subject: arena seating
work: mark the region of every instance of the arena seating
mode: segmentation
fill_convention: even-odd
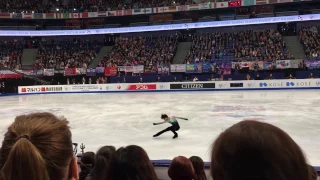
[[[23,44],[19,41],[15,39],[11,39],[13,40],[0,41],[0,66],[2,66],[17,70],[18,69],[21,67],[21,61],[23,48]]]
[[[177,47],[178,41],[178,36],[149,36],[145,37],[120,37],[116,39],[115,44],[112,49],[103,59],[98,66],[107,67],[117,65],[140,65],[138,64],[147,65],[152,65],[164,63],[168,64],[172,62]]]
[[[96,55],[100,50],[103,45],[103,41],[93,40],[84,40],[77,38],[73,39],[66,39],[57,41],[53,39],[43,39],[39,44],[39,49],[36,63],[35,68],[54,68],[58,69],[71,68],[85,68],[89,65]]]
[[[320,35],[319,31],[320,26],[318,25],[315,25],[311,26],[307,26],[301,27],[301,29],[299,31],[299,36],[301,44],[302,44],[306,54],[309,59],[319,59],[320,57]]]
[[[199,62],[199,61],[203,62],[206,61],[218,63],[225,63],[239,61],[253,61],[257,60],[268,61],[273,61],[283,59],[294,59],[293,55],[288,52],[285,44],[280,33],[275,30],[272,29],[268,30],[251,31],[250,30],[230,33],[212,33],[198,34],[193,37],[193,44],[188,56],[186,59],[186,63]]]
[[[62,12],[72,12],[76,11],[78,12],[97,11],[116,10],[129,9],[146,8],[167,6],[180,5],[191,4],[194,2],[190,0],[178,0],[174,1],[166,0],[165,1],[159,0],[134,0],[130,1],[122,0],[118,1],[114,0],[93,0],[89,1],[85,0],[69,1],[67,5],[63,4],[61,1],[51,0],[46,1],[42,0],[27,0],[23,1],[15,0],[10,1],[0,1],[0,9],[3,12],[34,12],[38,13],[55,12],[57,8]]]

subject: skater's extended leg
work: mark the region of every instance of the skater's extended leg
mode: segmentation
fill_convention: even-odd
[[[174,134],[173,140],[174,139],[178,137],[178,135],[174,129],[171,129],[171,130]]]
[[[171,130],[171,127],[169,127],[159,132],[152,137],[156,137],[166,132]]]

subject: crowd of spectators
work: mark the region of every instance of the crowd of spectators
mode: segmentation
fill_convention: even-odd
[[[31,11],[38,12],[45,12],[45,11],[47,7],[43,6],[43,0],[1,0],[0,3],[0,8],[1,12],[24,12],[22,11],[29,12],[33,12]]]
[[[12,0],[4,0],[0,2],[0,10],[3,12],[29,12],[42,13],[55,12],[58,8],[60,12],[92,12],[112,10],[136,9],[141,8],[149,8],[167,6],[174,6],[191,4],[195,3],[191,0],[131,0],[117,0],[119,1],[113,0],[71,0],[66,2],[57,0]]]
[[[78,163],[73,147],[70,128],[66,119],[62,117],[58,117],[50,113],[35,113],[16,117],[15,121],[11,124],[5,134],[0,153],[0,179],[7,180],[29,179],[38,180],[59,180],[63,179],[98,180],[159,180],[147,153],[142,147],[135,145],[117,148],[110,146],[103,146],[96,155],[93,151],[82,154],[82,159]],[[254,120],[244,120],[233,125],[222,132],[212,144],[211,150],[210,175],[214,180],[262,179],[267,180],[317,180],[317,172],[309,165],[303,151],[289,135],[278,127],[267,123]],[[198,157],[191,157],[177,156],[172,161],[168,169],[168,175],[171,180],[206,180],[203,161]],[[78,165],[81,169],[80,175]]]
[[[132,9],[147,8],[159,7],[168,6],[175,6],[182,5],[193,4],[193,0],[175,0],[177,1],[169,0],[139,0],[122,0],[118,1],[114,0],[93,0],[91,1],[70,1],[68,7],[73,7],[81,9],[79,10],[94,11],[103,11]]]
[[[10,40],[6,41],[0,41],[0,66],[6,67],[17,70],[20,69],[21,65],[21,61],[23,49],[24,47],[22,43],[16,40]]]
[[[173,35],[171,36],[157,36],[135,37],[119,37],[115,40],[115,44],[112,49],[103,59],[98,66],[105,67],[124,65],[151,65],[149,66],[155,65],[168,64],[172,63],[176,50],[178,43],[179,36]]]
[[[301,27],[301,29],[299,31],[299,38],[302,45],[306,54],[309,59],[319,59],[320,57],[320,33],[319,35],[320,29],[320,25],[314,25],[312,26],[307,26]]]
[[[97,55],[104,44],[103,41],[91,40],[83,40],[76,38],[74,39],[67,39],[59,41],[52,39],[42,39],[39,44],[38,55],[36,59],[35,69],[39,69],[44,68],[49,69],[53,68],[57,69],[72,68],[81,68],[86,69],[87,67]]]
[[[267,30],[250,30],[228,33],[219,32],[198,34],[193,35],[193,43],[189,53],[186,59],[186,63],[196,62],[213,61],[217,60],[222,59],[226,61],[234,61],[238,62],[243,61],[272,61],[286,59],[294,59],[293,55],[287,51],[286,46],[282,37],[280,33],[272,29]]]

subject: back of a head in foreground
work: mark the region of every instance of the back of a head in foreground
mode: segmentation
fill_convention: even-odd
[[[198,180],[207,180],[207,178],[205,172],[204,162],[200,157],[196,156],[193,156],[188,159],[191,161],[191,162],[193,166],[195,173],[195,178],[193,179]]]
[[[107,166],[108,163],[111,157],[116,150],[114,146],[102,146],[98,151],[96,155],[95,162],[94,171],[93,169],[92,179],[95,180],[103,180],[104,178]]]
[[[256,179],[263,180],[311,180],[311,175],[304,155],[301,149],[289,135],[279,128],[270,124],[256,121],[241,121],[222,132],[213,144],[211,158],[211,174],[214,180],[252,180]]]
[[[1,170],[0,179],[3,180],[50,180],[76,179],[78,176],[76,160],[73,156],[73,150],[71,138],[71,133],[68,126],[68,122],[64,119],[60,120],[57,117],[50,113],[33,113],[35,114],[23,115],[16,117],[14,123],[11,124],[4,136],[4,138],[0,152],[0,160]]]
[[[157,177],[155,173],[154,169],[148,156],[144,149],[138,146],[134,145],[129,145],[131,146],[123,147],[119,148],[112,156],[108,164],[105,180],[157,180]]]
[[[193,180],[195,176],[195,172],[192,164],[190,160],[187,158],[183,156],[178,156],[173,159],[168,169],[168,174],[171,179],[172,180]]]
[[[86,152],[82,154],[81,161],[80,165],[81,171],[79,174],[79,179],[82,180],[86,179],[86,177],[90,174],[91,177],[91,173],[92,174],[95,163],[95,153],[93,152]]]

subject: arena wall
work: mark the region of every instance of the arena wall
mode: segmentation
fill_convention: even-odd
[[[182,82],[160,83],[162,82],[154,83],[135,83],[101,84],[85,84],[63,85],[51,85],[29,86],[18,86],[18,94],[36,94],[59,93],[109,93],[132,92],[159,92],[186,91],[221,91],[244,90],[267,90],[302,89],[320,89],[320,79],[288,79],[286,80],[261,80],[239,81],[216,81],[194,82]]]

